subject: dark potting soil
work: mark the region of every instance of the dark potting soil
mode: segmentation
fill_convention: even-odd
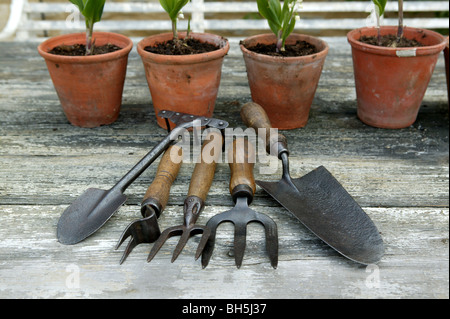
[[[148,46],[143,49],[147,51],[156,54],[169,55],[186,55],[199,54],[203,53],[210,52],[220,49],[220,47],[210,43],[202,42],[196,39],[188,38],[189,39],[177,40],[170,40],[166,42],[158,43],[154,46]]]
[[[285,44],[285,50],[278,53],[276,51],[276,44],[261,44],[259,43],[254,46],[250,47],[245,46],[249,50],[255,52],[259,54],[263,54],[273,56],[291,57],[304,56],[314,54],[319,52],[315,46],[305,41],[298,41],[294,44]]]
[[[423,44],[416,40],[412,39],[407,39],[403,37],[402,37],[398,43],[396,35],[383,35],[385,36],[381,36],[381,46],[386,47],[403,47],[401,48],[408,47],[419,47],[424,46]],[[378,41],[378,37],[374,36],[360,36],[362,37],[358,40],[363,43],[372,45],[379,46]]]
[[[57,55],[72,56],[85,56],[86,50],[86,46],[83,44],[76,44],[74,45],[64,45],[58,46],[49,51],[49,53]],[[94,46],[93,55],[99,55],[114,52],[123,49],[115,45],[111,44],[108,44],[100,46]]]

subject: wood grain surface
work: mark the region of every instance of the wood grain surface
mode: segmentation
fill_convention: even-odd
[[[409,128],[398,130],[375,129],[357,120],[355,95],[350,47],[344,38],[326,38],[330,49],[312,108],[308,124],[305,128],[283,132],[289,143],[291,176],[300,177],[323,164],[342,184],[374,221],[385,243],[386,253],[378,265],[362,266],[344,258],[326,245],[258,187],[251,209],[270,215],[278,224],[280,250],[278,269],[272,269],[265,254],[263,228],[252,224],[247,231],[247,251],[242,269],[235,269],[233,253],[233,225],[222,225],[210,265],[204,270],[194,256],[199,238],[191,239],[176,262],[171,264],[169,259],[178,239],[169,240],[151,263],[145,262],[152,244],[143,244],[136,247],[122,266],[118,264],[124,249],[113,250],[121,234],[130,221],[140,218],[141,201],[156,172],[158,161],[153,164],[126,190],[127,202],[98,232],[77,245],[65,246],[56,241],[56,225],[63,210],[89,187],[110,188],[168,133],[157,126],[141,60],[134,48],[130,56],[120,118],[111,125],[93,129],[82,129],[70,125],[63,114],[44,62],[37,52],[37,43],[0,43],[0,298],[284,298],[449,298],[449,292],[449,185],[449,117],[443,56],[439,59],[416,122]],[[228,121],[231,128],[245,128],[239,114],[241,106],[251,100],[244,63],[238,46],[235,42],[225,60],[214,116]],[[234,206],[229,190],[230,169],[227,163],[219,163],[199,223],[203,225],[213,216]],[[159,219],[160,229],[180,224],[182,220],[182,207],[195,163],[193,159],[184,162],[173,185],[166,209]],[[258,153],[254,171],[255,179],[276,180],[281,177],[281,163],[275,158],[267,158]]]

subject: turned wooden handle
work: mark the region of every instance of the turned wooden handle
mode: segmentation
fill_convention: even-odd
[[[228,159],[231,175],[229,189],[233,197],[238,196],[237,192],[247,192],[249,195],[244,195],[252,198],[256,190],[256,186],[253,173],[255,158],[255,149],[251,142],[247,139],[239,137],[233,143],[228,152]]]
[[[241,109],[241,117],[245,125],[254,129],[259,133],[258,129],[261,128],[265,129],[265,133],[266,151],[271,154],[276,154],[279,158],[282,152],[288,152],[287,144],[287,140],[285,136],[279,133],[275,134],[271,129],[272,127],[269,119],[264,109],[258,104],[253,102],[249,102],[244,105]]]
[[[272,128],[270,121],[264,109],[258,104],[253,102],[249,102],[242,106],[240,113],[243,121],[246,126],[254,128],[256,130],[259,128],[264,128],[268,129]]]
[[[222,152],[223,139],[221,134],[217,132],[210,132],[207,136],[203,145],[199,159],[195,166],[189,187],[188,196],[196,196],[205,201],[214,177],[216,165]]]
[[[172,145],[166,150],[159,163],[155,177],[152,183],[148,188],[146,192],[142,203],[143,205],[151,199],[153,204],[159,206],[160,212],[164,209],[167,204],[169,197],[170,189],[179,172],[182,162],[182,148],[176,145]]]

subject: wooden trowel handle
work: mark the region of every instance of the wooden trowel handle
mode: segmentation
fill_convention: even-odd
[[[222,153],[222,148],[223,140],[222,135],[218,132],[212,132],[208,134],[202,147],[201,154],[195,166],[189,187],[188,196],[195,196],[205,201],[214,177],[217,162]]]
[[[172,145],[166,150],[159,163],[155,177],[152,183],[148,188],[145,194],[141,205],[151,204],[157,208],[159,212],[162,212],[167,204],[169,197],[170,189],[179,172],[182,162],[182,148],[176,145]]]
[[[248,204],[252,201],[256,188],[253,172],[255,160],[255,149],[251,142],[247,139],[240,137],[238,137],[233,143],[228,152],[228,161],[231,172],[230,184],[229,186],[230,192],[235,202],[238,197],[248,197]]]
[[[279,158],[282,152],[288,152],[287,144],[287,140],[285,136],[279,133],[278,134],[274,134],[271,129],[272,127],[269,119],[264,109],[258,104],[253,102],[249,102],[244,105],[241,109],[241,117],[245,125],[256,130],[257,134],[259,128],[265,129],[266,151],[271,154],[276,154]]]

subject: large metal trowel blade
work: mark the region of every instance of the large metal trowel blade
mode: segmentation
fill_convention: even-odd
[[[293,185],[283,178],[278,182],[255,181],[255,182],[267,192],[306,226],[310,230],[327,244],[346,257],[356,262],[368,265],[379,262],[384,253],[384,247],[382,239],[376,226],[370,218],[350,195],[325,167],[321,166],[301,178],[292,179]]]
[[[89,188],[72,203],[63,213],[58,221],[57,230],[57,236],[59,243],[67,245],[73,245],[83,240],[95,232],[106,223],[109,219],[125,202],[127,198],[124,194],[117,190],[112,189],[108,191],[94,188]]]

